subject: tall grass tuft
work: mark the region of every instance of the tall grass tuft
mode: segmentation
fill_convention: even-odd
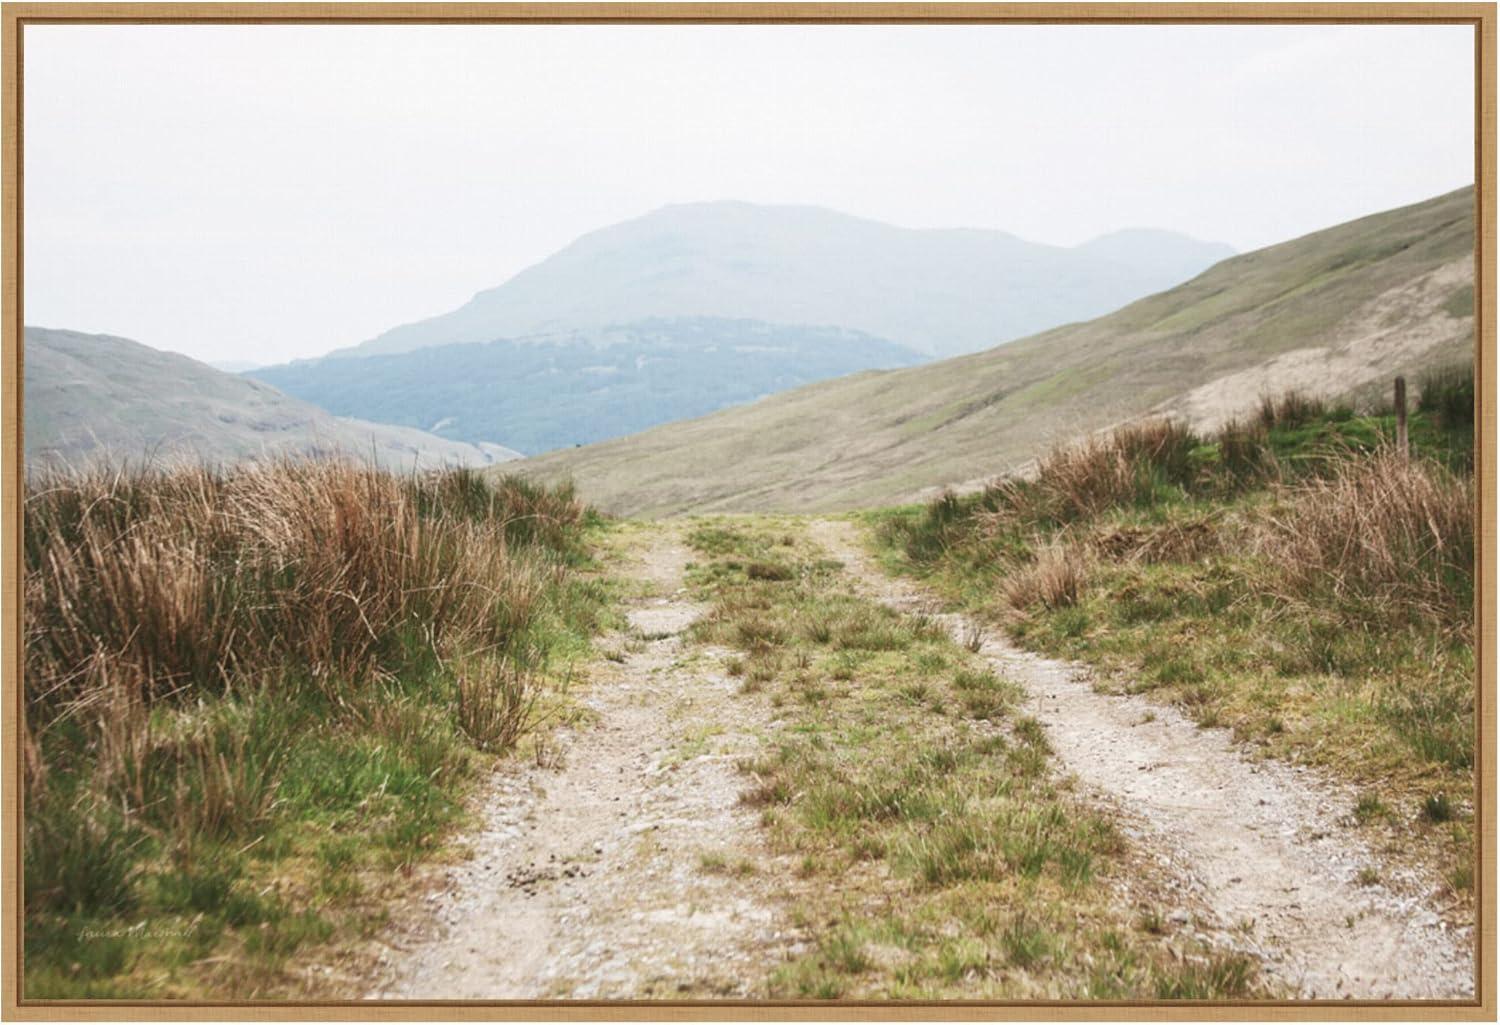
[[[1460,478],[1433,461],[1405,457],[1393,447],[1384,447],[1369,456],[1342,460],[1328,476],[1307,480],[1291,489],[1289,507],[1274,519],[1265,549],[1278,565],[1291,595],[1303,600],[1327,596],[1383,621],[1414,620],[1472,637],[1473,613],[1474,505],[1472,479]]]
[[[1472,426],[1474,421],[1475,393],[1474,371],[1471,366],[1458,366],[1436,371],[1424,376],[1421,381],[1418,403],[1419,411],[1431,413],[1444,429],[1453,430]]]
[[[509,749],[535,723],[538,703],[542,693],[541,677],[529,659],[506,658],[501,660],[485,659],[468,665],[459,672],[456,690],[456,708],[458,726],[478,750],[485,751],[501,751]]]
[[[510,480],[493,489],[476,475],[460,473],[405,479],[346,463],[284,463],[220,474],[200,469],[33,479],[25,518],[27,699],[40,727],[56,716],[94,717],[124,704],[148,707],[179,694],[195,695],[300,674],[333,687],[401,669],[411,632],[424,632],[431,644],[503,649],[525,631],[545,590],[557,581],[565,550],[561,532],[579,524],[584,510],[573,498]]]
[[[38,474],[29,478],[24,520],[26,888],[29,937],[72,935],[53,919],[65,912],[107,918],[165,894],[197,891],[189,866],[218,859],[232,885],[239,861],[224,857],[287,823],[295,846],[296,822],[330,822],[357,815],[398,862],[427,846],[453,803],[445,787],[471,751],[505,751],[534,723],[543,665],[561,620],[590,613],[568,578],[588,513],[570,491],[460,471],[403,477],[347,462],[284,462],[220,471],[199,468]],[[48,989],[66,994],[89,980],[50,974],[45,943],[36,956]]]
[[[1034,525],[1060,525],[1091,517],[1111,507],[1152,504],[1169,492],[1190,486],[1197,472],[1192,455],[1200,442],[1185,425],[1166,418],[1123,426],[1106,435],[1095,435],[1077,444],[1056,448],[1041,461],[1034,479],[1005,481],[996,486],[993,500],[998,507]]]
[[[1007,602],[1013,607],[1022,609],[1035,605],[1054,610],[1075,605],[1084,594],[1087,584],[1086,560],[1083,553],[1075,547],[1053,544],[1039,549],[1033,562],[1019,566],[1008,575],[1002,587]]]
[[[1301,427],[1324,417],[1328,411],[1325,402],[1297,391],[1289,391],[1278,396],[1262,395],[1256,421],[1261,428],[1292,428]]]

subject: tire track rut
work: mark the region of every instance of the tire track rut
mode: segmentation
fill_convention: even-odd
[[[683,635],[702,610],[685,595],[682,576],[689,555],[676,525],[650,527],[628,575],[651,584],[656,596],[635,602],[627,612],[632,630],[622,664],[600,661],[584,701],[597,723],[558,731],[563,763],[555,769],[531,768],[498,775],[468,861],[447,870],[445,885],[427,897],[431,912],[416,934],[394,939],[382,958],[389,971],[368,996],[386,999],[621,999],[756,996],[772,968],[798,949],[771,884],[773,860],[759,835],[757,815],[737,802],[743,781],[734,763],[757,750],[765,710],[735,694],[738,684],[718,672],[714,658],[681,664],[688,647]],[[704,872],[699,856],[706,853],[759,868],[754,874]]]
[[[1434,911],[1440,900],[1431,881],[1381,862],[1358,837],[1338,824],[1354,805],[1354,796],[1311,770],[1270,761],[1253,762],[1234,747],[1227,730],[1201,729],[1171,707],[1139,698],[1095,692],[1086,668],[1022,651],[990,631],[980,649],[1000,673],[1023,686],[1065,770],[1124,813],[1130,833],[1188,876],[1187,883],[1218,915],[1214,928],[1227,939],[1256,953],[1266,974],[1303,999],[1468,999],[1474,993],[1473,927],[1451,925]],[[862,547],[856,525],[839,519],[812,521],[810,535],[843,564],[865,593],[900,611],[925,613],[944,622],[960,641],[977,627],[967,616],[939,612],[939,603],[912,584],[881,574]],[[1361,869],[1376,869],[1382,882],[1360,886]]]

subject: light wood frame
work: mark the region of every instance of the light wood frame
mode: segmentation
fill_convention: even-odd
[[[4,837],[0,892],[10,902],[0,933],[0,1015],[11,1020],[683,1020],[1496,1020],[1495,781],[1496,309],[1496,5],[1492,3],[987,3],[865,2],[299,3],[65,3],[33,2],[0,5],[0,216],[4,222],[0,259],[0,487],[0,669],[4,752],[0,801]],[[22,513],[23,63],[26,25],[94,23],[460,24],[465,23],[578,24],[630,23],[685,24],[821,23],[948,24],[1469,24],[1475,32],[1476,373],[1477,639],[1475,836],[1477,841],[1475,958],[1477,995],[1470,1001],[963,1002],[757,1001],[534,1001],[208,1002],[19,1000],[22,952],[20,747],[22,649],[20,539]]]

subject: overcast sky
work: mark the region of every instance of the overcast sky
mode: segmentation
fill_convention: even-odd
[[[1065,246],[1123,227],[1163,227],[1248,249],[1460,187],[1473,181],[1473,30],[1467,26],[1167,27],[819,26],[32,26],[25,29],[25,311],[27,323],[116,334],[209,360],[281,361],[363,341],[392,325],[447,311],[591,230],[670,203],[721,199],[818,204],[908,227],[991,227]]]

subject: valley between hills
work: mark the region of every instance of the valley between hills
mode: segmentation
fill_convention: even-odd
[[[1244,254],[1164,233],[1128,233],[1069,250],[996,233],[908,232],[835,214],[733,204],[673,208],[595,233],[461,308],[312,362],[231,374],[113,337],[27,328],[25,990],[31,999],[1469,1000],[1476,972],[1474,190],[1466,189]],[[577,446],[557,439],[594,402],[610,436]],[[991,289],[1009,259],[1041,271]],[[1389,389],[1400,374],[1412,389],[1398,420]],[[504,430],[500,414],[538,421],[532,434]],[[516,405],[488,408],[512,371]]]
[[[1466,189],[1421,204],[1384,213],[1223,261],[1191,280],[1098,319],[1062,326],[993,349],[903,370],[868,372],[819,383],[689,421],[664,425],[639,434],[530,459],[518,468],[542,481],[573,480],[585,498],[623,516],[718,511],[839,511],[920,500],[945,487],[972,485],[1022,468],[1052,446],[1147,414],[1175,414],[1202,428],[1253,412],[1263,397],[1297,389],[1322,398],[1362,399],[1386,389],[1392,377],[1471,360],[1473,343],[1473,192]]]

